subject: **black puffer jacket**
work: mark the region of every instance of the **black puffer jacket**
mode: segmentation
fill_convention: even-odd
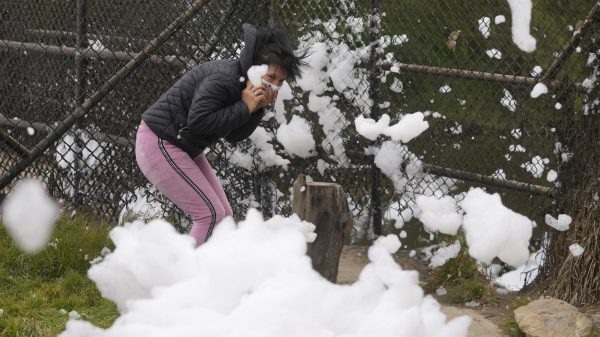
[[[160,137],[176,145],[185,151],[193,158],[222,137],[232,143],[240,141],[249,137],[258,125],[264,113],[263,109],[250,113],[246,105],[241,99],[241,94],[246,84],[240,77],[247,78],[247,71],[252,65],[257,32],[253,26],[247,24],[243,25],[245,46],[239,60],[234,59],[216,60],[198,65],[185,74],[152,105],[142,114],[142,118],[150,128]]]

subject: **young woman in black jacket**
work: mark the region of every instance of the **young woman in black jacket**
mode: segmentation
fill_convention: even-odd
[[[136,159],[139,167],[148,180],[162,193],[192,218],[192,227],[190,232],[199,246],[209,238],[215,226],[224,218],[232,215],[232,210],[221,184],[204,155],[204,150],[222,138],[234,143],[249,137],[262,119],[265,107],[275,101],[278,89],[285,80],[295,80],[299,75],[303,56],[296,55],[289,37],[284,30],[278,27],[258,30],[246,23],[243,27],[245,44],[239,59],[215,60],[198,65],[185,74],[150,107],[142,115],[142,122],[138,129],[136,140]],[[252,83],[248,79],[248,70],[254,65],[268,65],[268,70],[259,83]]]

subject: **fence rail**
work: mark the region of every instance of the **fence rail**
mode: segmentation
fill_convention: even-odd
[[[429,66],[413,64],[388,64],[382,64],[382,69],[390,71],[395,69],[409,73],[413,73],[434,75],[460,78],[465,79],[476,80],[518,85],[532,86],[540,82],[546,83],[547,87],[551,89],[558,89],[563,88],[567,85],[558,80],[546,80],[533,77],[522,76],[502,74],[468,70]],[[588,93],[587,89],[583,87],[581,83],[572,83],[573,90],[580,93]]]

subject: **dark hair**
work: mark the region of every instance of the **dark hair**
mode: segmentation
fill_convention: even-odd
[[[273,64],[278,65],[285,69],[287,73],[287,78],[290,82],[294,82],[301,74],[301,68],[307,64],[302,60],[307,57],[307,51],[300,51],[297,55],[294,51],[294,47],[289,36],[282,26],[278,25],[268,28],[262,28],[258,30],[253,60],[255,65],[262,64]]]

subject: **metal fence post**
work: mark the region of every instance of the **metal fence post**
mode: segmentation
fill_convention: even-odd
[[[259,168],[254,172],[253,177],[253,190],[255,201],[255,203],[256,207],[260,208],[261,212],[262,212],[263,205],[263,201],[262,194],[263,196],[262,183],[262,173]],[[252,205],[249,206],[252,207]]]
[[[377,63],[378,59],[379,40],[381,36],[381,13],[380,8],[381,0],[371,0],[370,33],[370,38],[371,42],[369,60],[369,97],[372,104],[370,112],[370,118],[379,119],[380,111],[377,103],[379,100],[379,79],[380,71]],[[371,165],[372,176],[371,197],[372,219],[373,233],[378,236],[382,234],[382,216],[381,195],[381,171],[373,162]]]
[[[260,179],[262,184],[261,191],[261,210],[265,218],[271,218],[273,215],[273,206],[272,202],[274,195],[273,187],[270,180],[266,174],[262,174]]]
[[[76,22],[77,28],[75,61],[76,67],[75,105],[80,106],[84,103],[85,95],[85,70],[86,62],[81,50],[85,48],[87,41],[86,35],[87,31],[86,10],[86,0],[77,0],[77,7]],[[74,151],[75,153],[75,167],[73,181],[74,192],[72,198],[73,206],[80,206],[81,172],[84,167],[83,157],[82,152],[85,145],[81,137],[80,122],[77,119],[73,127],[75,135]]]
[[[269,218],[273,216],[272,198],[274,193],[271,186],[270,187],[270,182],[266,173],[268,171],[263,171],[256,167],[253,177],[253,191],[255,199],[256,205],[259,209],[265,218]]]

